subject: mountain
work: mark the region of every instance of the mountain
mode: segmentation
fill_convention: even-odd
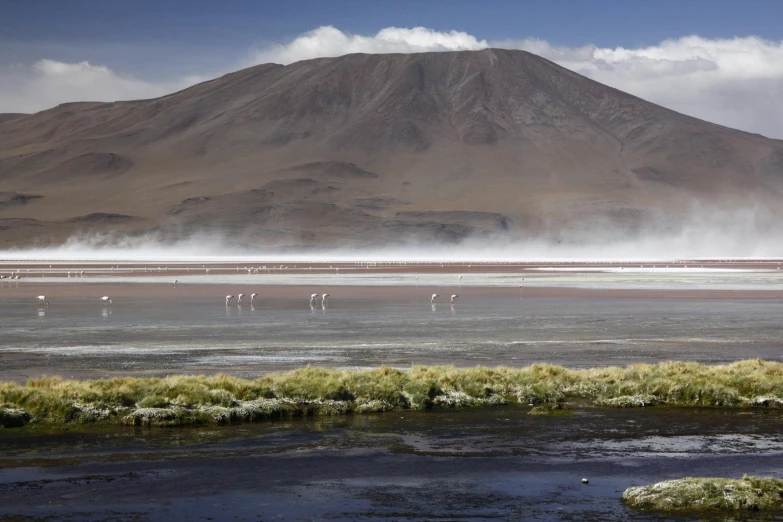
[[[62,241],[71,234],[115,230],[132,234],[154,231],[165,237],[181,237],[200,232],[216,232],[243,242],[286,245],[373,245],[413,241],[455,241],[474,235],[570,239],[608,230],[625,235],[675,228],[693,212],[693,202],[725,209],[741,203],[776,208],[783,190],[783,143],[682,115],[591,80],[525,51],[489,49],[480,51],[346,56],[302,61],[287,66],[268,64],[248,68],[158,99],[107,103],[69,103],[31,115],[0,117],[0,246]]]
[[[0,123],[5,122],[3,121],[8,121],[29,115],[25,113],[0,113]]]

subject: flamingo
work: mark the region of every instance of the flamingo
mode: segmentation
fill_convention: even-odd
[[[226,305],[227,307],[230,306],[230,301],[235,297],[232,295],[227,295],[225,298]]]
[[[103,296],[99,299],[104,303],[107,303],[112,304],[112,301],[109,296]]]
[[[437,297],[439,297],[439,294],[432,294],[430,302],[434,304]]]
[[[327,299],[329,296],[328,292],[321,295],[322,300],[322,304],[326,304],[327,300]]]
[[[459,297],[457,294],[453,294],[455,295],[451,295],[450,304],[454,304],[455,299]]]
[[[315,294],[311,294],[310,299],[310,305],[312,306],[317,298],[319,297],[318,294],[313,293]]]
[[[177,286],[178,282],[179,281],[175,279],[173,282],[174,286]]]
[[[49,302],[44,295],[41,295],[37,296],[38,301],[42,303],[47,307],[49,306]]]
[[[258,294],[256,293],[251,293],[250,300],[251,306],[255,304],[255,300]]]
[[[243,293],[239,293],[237,299],[237,305],[240,306],[242,302],[242,300],[245,296],[245,294]]]

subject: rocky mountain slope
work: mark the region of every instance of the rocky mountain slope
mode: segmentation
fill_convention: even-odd
[[[688,117],[603,85],[523,51],[489,49],[473,52],[372,55],[359,54],[305,61],[287,65],[266,64],[242,70],[162,98],[112,103],[69,103],[32,115],[0,115],[0,247],[60,242],[72,234],[115,230],[132,234],[155,231],[162,237],[183,237],[198,232],[216,232],[242,242],[287,245],[373,245],[414,241],[455,241],[474,235],[575,239],[599,232],[633,236],[647,230],[674,229],[693,214],[693,201],[722,208],[751,203],[775,210],[783,189],[783,143]]]

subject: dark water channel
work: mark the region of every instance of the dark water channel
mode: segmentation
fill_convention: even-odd
[[[783,475],[783,412],[662,408],[620,410],[577,405],[569,417],[536,417],[527,415],[527,407],[502,407],[478,410],[396,413],[192,429],[91,428],[80,431],[53,433],[12,430],[0,431],[0,518],[12,520],[485,520],[699,520],[692,516],[674,517],[629,509],[620,500],[624,488],[687,475],[740,477],[745,473],[773,476]],[[730,520],[780,520],[780,513],[767,518],[751,514]]]

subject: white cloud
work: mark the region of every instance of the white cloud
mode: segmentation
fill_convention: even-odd
[[[386,28],[373,35],[353,35],[327,25],[301,35],[287,43],[253,51],[242,63],[228,69],[268,62],[287,64],[306,59],[357,53],[406,53],[432,51],[477,50],[489,47],[525,49],[598,81],[680,112],[728,126],[783,139],[783,81],[783,42],[768,41],[755,37],[716,39],[689,36],[643,48],[602,48],[591,45],[579,47],[558,47],[539,39],[487,42],[468,33],[455,31],[443,32],[425,28]],[[26,112],[39,110],[67,101],[92,100],[104,101],[155,97],[175,91],[205,78],[196,76],[169,82],[148,81],[117,73],[106,67],[85,62],[69,63],[42,60],[33,65],[0,69],[0,112]]]
[[[373,36],[350,35],[332,26],[323,26],[302,35],[287,44],[274,46],[251,53],[250,62],[256,64],[271,62],[285,64],[313,58],[338,56],[354,53],[376,54],[381,53],[408,53],[432,51],[445,51],[476,50],[488,47],[488,43],[464,32],[453,31],[447,32],[440,32],[421,27],[411,29],[391,27],[382,30]]]
[[[726,39],[709,39],[696,36],[688,36],[674,40],[667,40],[657,45],[639,49],[583,47],[579,48],[555,47],[544,41],[533,39],[499,42],[492,45],[530,51],[595,80],[680,112],[727,126],[783,139],[783,62],[783,42],[773,42],[754,37]]]
[[[172,82],[149,82],[116,73],[107,67],[100,65],[93,65],[85,61],[78,63],[67,63],[46,59],[42,59],[29,66],[14,66],[0,69],[0,112],[36,112],[65,102],[80,101],[111,101],[150,98],[164,95],[207,78],[191,77]]]

